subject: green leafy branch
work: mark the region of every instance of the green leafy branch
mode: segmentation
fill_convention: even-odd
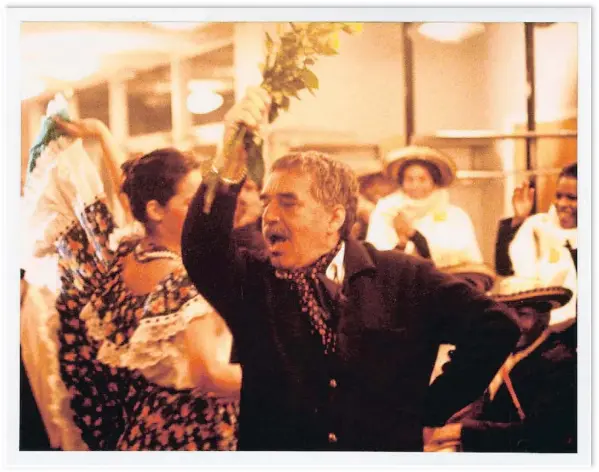
[[[266,61],[259,66],[263,76],[261,86],[273,97],[268,118],[270,124],[278,117],[281,110],[288,111],[292,98],[300,99],[298,92],[308,90],[312,95],[319,87],[319,80],[311,69],[320,56],[333,56],[338,54],[339,46],[339,37],[341,33],[356,34],[362,31],[362,23],[311,23],[288,23],[274,39],[269,33],[265,33]],[[247,168],[249,177],[261,185],[264,174],[263,147],[263,138],[249,130],[244,126],[240,126],[235,134],[224,144],[223,153],[226,156],[242,143],[247,153]],[[214,195],[212,191],[208,196],[205,210],[208,211]]]
[[[271,94],[273,100],[269,118],[269,124],[273,122],[279,114],[279,110],[288,110],[291,98],[299,98],[298,92],[305,89],[314,95],[314,90],[319,88],[318,78],[310,68],[315,64],[319,56],[333,56],[338,54],[339,44],[339,34],[343,32],[353,34],[361,31],[361,24],[351,23],[289,23],[289,29],[281,35],[276,43],[266,32],[266,62],[260,66],[263,77],[262,87]]]

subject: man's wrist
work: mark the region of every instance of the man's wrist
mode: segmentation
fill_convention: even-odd
[[[220,171],[215,167],[213,165],[213,170],[219,177],[220,181],[228,185],[238,185],[246,178],[247,174],[247,170],[245,166],[236,169],[226,170],[224,169]]]

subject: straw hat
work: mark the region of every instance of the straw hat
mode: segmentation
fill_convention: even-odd
[[[478,263],[463,263],[457,265],[445,267],[441,269],[444,272],[452,274],[464,280],[483,292],[488,292],[493,286],[496,279],[496,273],[484,264]]]
[[[495,300],[506,304],[514,308],[530,307],[540,312],[548,312],[566,305],[573,296],[572,290],[559,286],[547,286],[543,287],[538,280],[522,278],[513,276],[505,279],[499,284],[499,293],[492,295]]]
[[[435,166],[439,171],[441,178],[440,186],[445,187],[449,186],[455,178],[456,172],[456,164],[449,156],[431,147],[410,145],[406,147],[395,149],[391,151],[386,155],[384,165],[385,171],[390,178],[396,183],[400,169],[409,163],[415,161],[425,161]]]

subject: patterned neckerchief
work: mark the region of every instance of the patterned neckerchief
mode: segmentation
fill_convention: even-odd
[[[319,283],[318,278],[318,274],[324,274],[336,255],[342,247],[342,241],[340,240],[333,250],[325,254],[312,264],[305,268],[294,270],[277,269],[275,272],[276,277],[282,279],[290,280],[297,290],[300,296],[300,303],[302,312],[308,313],[312,328],[311,332],[320,336],[324,349],[324,353],[327,354],[336,350],[336,334],[330,326],[331,314],[319,302],[315,292],[315,286]]]

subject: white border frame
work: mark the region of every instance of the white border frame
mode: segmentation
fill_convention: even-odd
[[[4,223],[8,234],[3,234],[3,283],[1,287],[4,303],[3,318],[4,324],[4,376],[2,384],[3,395],[5,447],[3,464],[7,466],[81,468],[87,466],[168,467],[256,467],[260,469],[285,466],[304,467],[342,466],[359,468],[421,466],[493,466],[502,465],[539,466],[588,465],[591,457],[590,425],[586,419],[591,405],[591,258],[586,256],[591,254],[591,141],[591,8],[515,8],[511,7],[491,8],[329,8],[172,8],[21,8],[7,9],[3,31],[6,40],[7,62],[4,71],[6,106],[5,110],[6,154],[2,160]],[[15,203],[19,198],[20,162],[5,156],[20,156],[20,117],[18,41],[20,21],[177,21],[287,21],[291,19],[301,21],[472,21],[505,22],[540,21],[577,22],[579,27],[579,56],[578,143],[580,171],[579,182],[579,246],[584,257],[579,258],[579,288],[580,298],[579,349],[578,396],[579,418],[579,451],[577,455],[485,454],[354,453],[252,453],[248,452],[189,454],[180,452],[162,453],[109,453],[87,452],[32,453],[18,451],[18,388],[14,388],[18,375],[16,359],[19,347],[18,286],[17,280],[19,235],[20,222]]]

